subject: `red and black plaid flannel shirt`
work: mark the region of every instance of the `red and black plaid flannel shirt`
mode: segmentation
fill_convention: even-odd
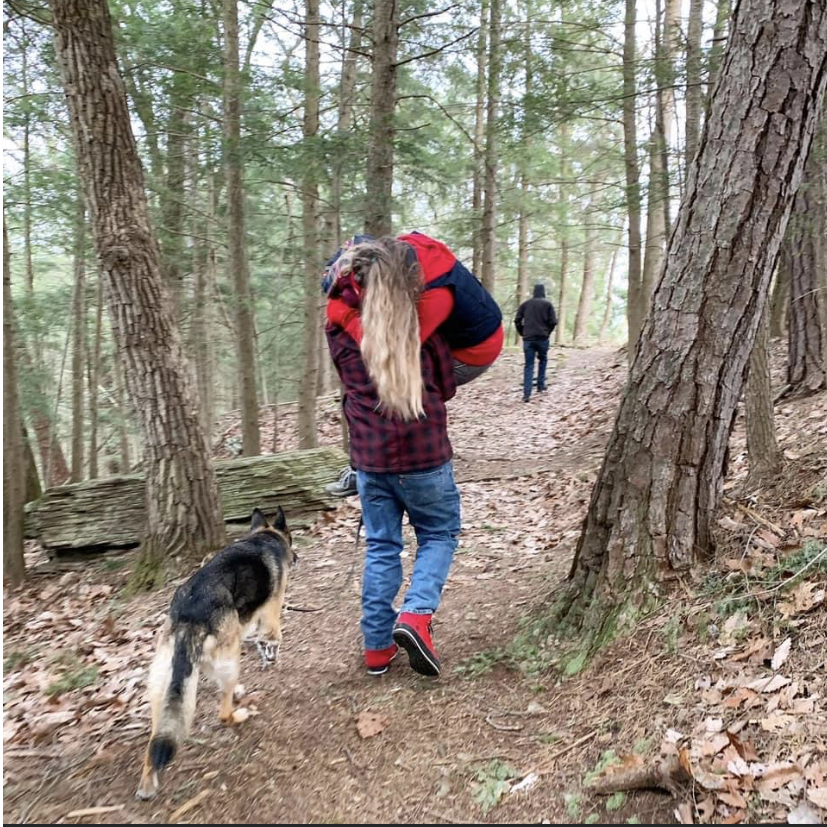
[[[380,412],[378,395],[362,359],[359,346],[342,328],[328,325],[326,331],[331,355],[345,389],[343,404],[350,432],[351,465],[356,469],[379,473],[404,473],[437,467],[452,459],[452,448],[448,437],[445,401],[453,397],[456,391],[452,357],[446,341],[440,334],[435,334],[422,344],[421,359],[424,389],[423,396],[424,417],[407,422]]]

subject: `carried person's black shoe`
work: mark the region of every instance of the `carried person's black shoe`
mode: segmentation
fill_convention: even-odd
[[[349,466],[343,471],[338,480],[325,486],[325,491],[330,495],[336,497],[347,497],[358,495],[357,484],[357,478],[356,471]]]
[[[528,396],[524,396],[522,401],[525,403],[529,402],[530,401],[530,397]]]

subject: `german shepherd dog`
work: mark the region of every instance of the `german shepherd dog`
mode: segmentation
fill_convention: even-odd
[[[297,561],[281,507],[271,523],[258,508],[253,511],[250,534],[220,552],[178,588],[173,597],[168,618],[160,632],[156,654],[149,671],[148,690],[152,715],[151,735],[136,796],[141,799],[153,799],[159,787],[159,773],[170,763],[189,730],[195,712],[197,687],[200,668],[215,680],[221,692],[219,719],[232,725],[234,691],[239,677],[242,640],[254,636],[265,666],[276,660],[281,639],[281,616],[290,566]]]

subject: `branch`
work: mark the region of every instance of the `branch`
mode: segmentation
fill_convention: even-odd
[[[399,67],[413,61],[423,59],[440,53],[452,46],[467,39],[472,36],[477,32],[479,27],[475,27],[467,33],[446,44],[441,47],[422,54],[413,56],[397,62],[394,66]]]
[[[454,4],[444,9],[412,16],[407,18],[399,23],[398,28],[401,28],[410,23],[421,19],[434,17],[460,7],[459,4]]]

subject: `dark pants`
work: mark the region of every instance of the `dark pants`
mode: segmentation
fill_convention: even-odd
[[[535,356],[538,360],[539,364],[538,368],[537,385],[539,391],[544,391],[546,387],[546,375],[549,345],[549,339],[541,340],[523,340],[523,346],[525,357],[524,380],[524,398],[530,397],[533,380]]]

